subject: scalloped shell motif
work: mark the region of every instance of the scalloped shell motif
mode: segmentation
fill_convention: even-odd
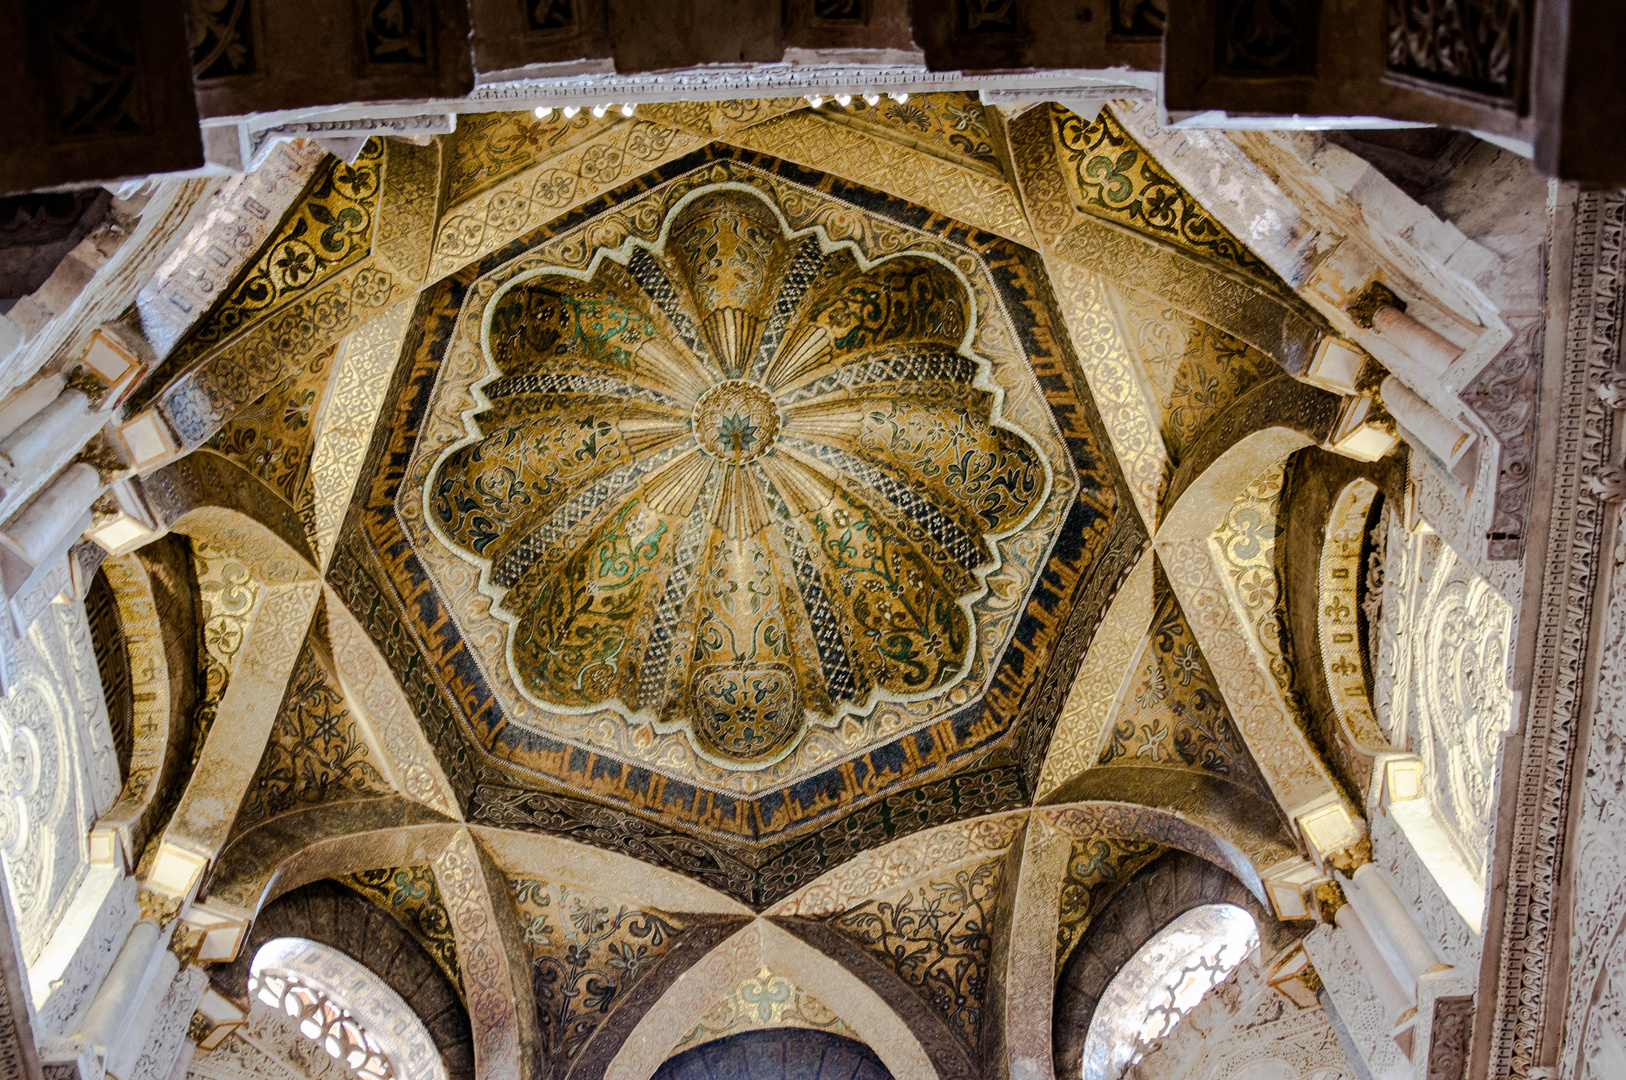
[[[775,760],[790,751],[807,725],[868,708],[875,700],[935,697],[964,676],[977,629],[974,606],[999,558],[993,541],[1025,525],[1048,496],[1052,469],[1035,440],[1000,416],[1000,392],[971,348],[972,294],[956,270],[927,254],[906,252],[871,263],[810,229],[794,235],[767,201],[744,189],[707,189],[674,208],[654,246],[631,244],[584,275],[551,270],[514,279],[485,309],[485,348],[492,367],[465,422],[468,437],[438,459],[425,490],[425,513],[437,533],[474,562],[510,631],[509,666],[522,693],[547,710],[583,711],[612,706],[628,717],[683,723],[698,751],[728,767]]]

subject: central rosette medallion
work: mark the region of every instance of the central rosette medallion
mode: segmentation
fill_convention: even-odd
[[[709,188],[670,211],[657,238],[602,253],[585,273],[543,271],[514,277],[486,301],[483,333],[488,365],[464,439],[441,454],[424,488],[426,518],[444,542],[480,567],[481,585],[508,629],[507,658],[516,686],[542,709],[576,714],[611,708],[665,731],[681,724],[701,753],[730,768],[778,760],[812,723],[831,725],[882,700],[907,701],[943,693],[964,676],[978,631],[977,603],[1000,559],[995,540],[1023,527],[1050,493],[1050,468],[1032,439],[1003,419],[987,362],[968,350],[974,312],[965,280],[943,260],[906,251],[869,264],[815,227],[793,233],[760,195],[736,188]]]
[[[732,465],[740,465],[757,459],[770,449],[778,435],[781,425],[778,409],[767,390],[753,383],[742,380],[728,380],[712,387],[702,394],[693,413],[693,431],[701,448],[719,461]]]

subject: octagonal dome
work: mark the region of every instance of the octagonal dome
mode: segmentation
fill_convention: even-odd
[[[654,244],[631,244],[580,272],[546,270],[513,276],[485,302],[482,335],[488,370],[465,417],[466,437],[436,460],[423,490],[424,517],[444,543],[481,569],[481,585],[507,629],[507,663],[517,689],[546,713],[603,710],[685,731],[700,754],[728,768],[781,759],[807,728],[870,709],[877,700],[908,701],[936,696],[966,676],[978,631],[977,603],[1001,560],[997,542],[1030,521],[1052,488],[1051,466],[1033,438],[1001,416],[1002,391],[972,347],[976,306],[962,273],[939,256],[909,251],[872,260],[812,229],[792,230],[756,191],[727,185],[700,191],[671,209]]]

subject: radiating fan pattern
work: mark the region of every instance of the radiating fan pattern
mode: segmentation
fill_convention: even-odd
[[[905,253],[864,267],[848,247],[788,234],[767,202],[746,191],[714,188],[674,210],[660,245],[601,260],[590,279],[548,273],[519,280],[490,301],[487,341],[496,374],[481,386],[488,406],[468,420],[470,437],[439,460],[426,492],[427,512],[445,539],[477,561],[511,624],[510,666],[527,695],[545,707],[579,711],[609,704],[661,722],[683,722],[702,751],[733,764],[770,760],[790,749],[808,721],[827,721],[875,700],[937,693],[964,673],[975,633],[974,603],[998,557],[993,540],[1023,526],[1047,496],[1050,472],[1034,441],[999,417],[997,393],[977,382],[986,365],[966,350],[971,299],[962,280],[939,260]]]

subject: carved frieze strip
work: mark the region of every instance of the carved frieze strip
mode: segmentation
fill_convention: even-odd
[[[206,973],[199,967],[188,965],[179,972],[164,992],[142,1051],[128,1073],[130,1080],[168,1080],[181,1053],[193,1012],[209,981]]]
[[[1315,928],[1304,940],[1304,948],[1322,981],[1335,1013],[1343,1026],[1348,1041],[1360,1056],[1369,1076],[1413,1076],[1416,1071],[1393,1038],[1393,1018],[1378,997],[1362,968],[1360,961],[1344,932],[1324,924]]]
[[[590,140],[544,161],[457,207],[438,224],[429,275],[432,280],[456,271],[615,187],[664,162],[676,159],[706,143],[706,138],[645,120],[608,126]]]
[[[197,319],[201,318],[281,220],[295,199],[304,191],[325,154],[317,144],[301,141],[281,143],[258,168],[228,180],[210,197],[203,218],[192,227],[147,284],[143,286],[135,299],[145,336],[160,355],[167,354]]]
[[[1498,823],[1493,845],[1497,860],[1490,877],[1507,881],[1499,912],[1494,904],[1487,937],[1499,929],[1495,1008],[1490,1015],[1488,1076],[1523,1076],[1556,1056],[1555,1041],[1561,1038],[1553,970],[1556,951],[1566,945],[1554,935],[1564,854],[1596,591],[1601,570],[1602,500],[1587,482],[1613,457],[1611,413],[1596,391],[1618,362],[1621,338],[1621,270],[1626,194],[1587,192],[1577,196],[1569,273],[1569,311],[1552,423],[1556,428],[1550,459],[1538,465],[1551,498],[1540,578],[1526,580],[1526,588],[1540,589],[1535,624],[1529,631],[1533,646],[1521,757],[1504,763],[1504,771],[1517,770],[1511,819]]]
[[[7,1080],[42,1080],[42,1071],[30,1016],[29,990],[24,977],[25,970],[20,939],[12,921],[13,903],[6,875],[0,874],[0,1075]]]
[[[285,233],[307,218],[309,235],[280,235],[232,294],[243,293],[243,303],[212,314],[193,339],[182,345],[148,383],[157,390],[157,407],[186,446],[205,441],[232,415],[326,348],[421,287],[427,273],[438,170],[438,150],[392,142],[380,154],[333,181],[328,195],[320,183],[285,223]],[[334,242],[342,247],[311,263],[309,272],[297,272],[281,262],[298,262],[299,244],[310,246],[339,225],[322,225],[328,216],[345,225]],[[269,276],[262,290],[251,288],[256,266]]]
[[[1430,1034],[1425,1080],[1463,1080],[1473,1023],[1474,1009],[1473,994],[1440,997],[1435,999]]]

